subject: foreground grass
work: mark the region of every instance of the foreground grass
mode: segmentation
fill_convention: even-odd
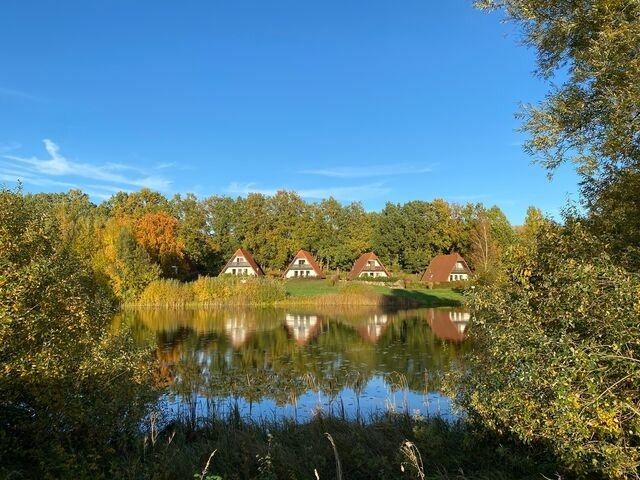
[[[543,450],[509,442],[467,422],[449,423],[437,418],[416,419],[406,415],[386,414],[365,424],[333,418],[317,418],[308,423],[279,422],[245,423],[236,420],[214,421],[205,427],[194,430],[182,425],[173,425],[153,438],[147,437],[145,450],[127,459],[120,473],[129,478],[148,478],[162,480],[200,477],[211,454],[215,451],[202,478],[231,480],[240,479],[371,479],[375,478],[480,479],[523,479],[556,478],[557,466]]]

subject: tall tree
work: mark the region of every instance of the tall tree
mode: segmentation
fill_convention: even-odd
[[[143,215],[135,221],[133,230],[136,242],[146,250],[153,262],[159,265],[162,271],[163,276],[168,277],[176,277],[180,273],[185,273],[186,269],[183,251],[184,245],[178,237],[178,220],[174,217],[164,212],[148,213]]]
[[[637,258],[640,249],[638,224],[625,213],[637,211],[637,200],[640,196],[640,182],[633,179],[640,176],[640,58],[638,50],[640,35],[640,2],[633,0],[592,0],[588,2],[573,0],[478,0],[475,5],[489,9],[503,8],[508,18],[521,26],[524,43],[535,48],[538,60],[538,75],[550,80],[559,71],[560,84],[552,86],[544,101],[537,106],[527,105],[520,114],[524,120],[523,129],[531,135],[525,148],[543,165],[552,171],[560,164],[569,160],[578,165],[578,171],[583,177],[581,192],[593,218],[597,234],[604,234],[615,241],[604,244],[611,254],[624,264],[630,257]],[[626,265],[633,270],[640,270],[640,261],[634,260]]]

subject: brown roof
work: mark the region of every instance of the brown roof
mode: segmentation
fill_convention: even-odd
[[[390,274],[376,255],[372,252],[368,252],[363,254],[357,259],[352,268],[348,276],[348,279],[351,280],[358,277],[365,268],[367,266],[367,262],[371,260],[377,260],[381,267],[384,272],[390,277]]]
[[[230,266],[231,266],[232,262],[235,257],[240,256],[244,257],[254,270],[257,276],[264,276],[264,272],[256,262],[253,257],[249,252],[242,248],[238,248],[224,267],[223,266],[222,273]]]
[[[301,249],[295,256],[285,271],[284,275],[293,267],[295,262],[297,258],[303,257],[307,260],[313,269],[318,275],[319,277],[323,277],[323,273],[322,270],[315,260],[315,259],[311,253],[305,250]]]
[[[422,276],[421,281],[428,282],[445,282],[449,281],[449,276],[458,262],[461,261],[467,273],[470,274],[471,272],[463,257],[456,253],[452,253],[447,255],[438,255],[432,259],[429,265]]]

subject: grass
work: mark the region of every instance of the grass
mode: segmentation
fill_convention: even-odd
[[[184,283],[170,279],[156,280],[147,287],[133,306],[173,308],[239,305],[272,305],[283,306],[302,305],[325,306],[373,306],[381,308],[453,307],[461,306],[463,297],[459,290],[444,288],[429,289],[412,283],[409,288],[394,288],[386,286],[355,281],[343,282],[310,279],[300,280],[284,280],[268,278],[242,278],[230,276],[222,277],[200,277],[192,282]]]
[[[396,288],[352,282],[345,282],[334,284],[327,280],[289,280],[285,284],[286,299],[277,303],[288,305],[304,304],[325,305],[365,305],[411,307],[455,307],[462,305],[463,297],[461,292],[446,288],[431,289],[420,287]]]
[[[232,418],[211,420],[204,426],[194,429],[182,423],[171,424],[151,442],[147,440],[144,451],[133,457],[128,465],[127,477],[166,480],[177,478],[201,478],[201,473],[206,471],[204,478],[237,479],[324,479],[423,478],[436,480],[453,479],[467,480],[557,478],[558,466],[542,447],[522,445],[488,431],[468,421],[450,423],[438,418],[415,418],[408,415],[382,414],[365,423],[333,417],[318,417],[307,423],[283,421],[242,422]]]

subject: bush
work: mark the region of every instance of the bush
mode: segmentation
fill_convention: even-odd
[[[584,476],[600,475],[609,478],[631,478],[637,475],[640,464],[640,390],[640,280],[616,265],[607,256],[597,239],[586,233],[579,222],[570,222],[567,227],[549,226],[541,229],[535,250],[514,248],[507,259],[509,281],[490,286],[479,286],[470,299],[471,307],[478,312],[471,335],[476,345],[456,383],[460,400],[472,412],[497,431],[512,433],[525,442],[539,442],[550,446],[567,467]]]
[[[151,379],[146,352],[134,348],[131,335],[111,335],[108,326],[114,312],[113,294],[97,282],[92,269],[73,253],[54,213],[54,205],[35,202],[33,198],[2,189],[0,193],[0,369],[0,477],[31,478],[76,478],[102,471],[107,478],[111,462],[127,451],[138,438],[138,425],[152,396]]]

